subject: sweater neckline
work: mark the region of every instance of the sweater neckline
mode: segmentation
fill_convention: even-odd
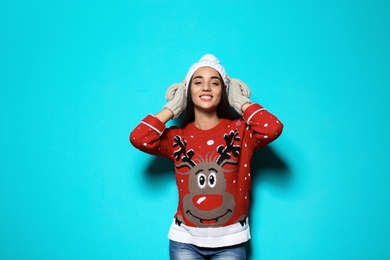
[[[220,122],[218,124],[211,128],[206,130],[203,130],[195,126],[194,122],[191,122],[191,123],[187,125],[187,131],[191,132],[192,133],[198,133],[204,135],[211,135],[209,134],[217,133],[220,128],[225,126],[229,124],[230,121],[227,119],[222,118]]]

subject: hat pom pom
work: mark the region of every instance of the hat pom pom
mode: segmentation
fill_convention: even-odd
[[[216,63],[220,63],[220,62],[214,55],[210,54],[206,54],[199,60],[202,61],[206,61]]]

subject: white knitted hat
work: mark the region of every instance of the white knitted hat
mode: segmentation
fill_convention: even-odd
[[[218,71],[222,78],[222,79],[227,87],[229,82],[224,68],[220,63],[220,62],[214,55],[210,54],[206,54],[196,63],[192,65],[188,72],[186,76],[186,92],[188,89],[188,84],[189,84],[193,74],[194,74],[196,70],[202,67],[210,67]]]

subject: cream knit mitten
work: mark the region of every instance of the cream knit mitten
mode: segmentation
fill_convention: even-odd
[[[249,98],[251,94],[250,90],[249,89],[245,83],[238,79],[232,79],[230,80],[228,97],[230,105],[236,110],[238,114],[243,115],[242,108],[243,105],[247,103],[251,103],[250,99]]]
[[[185,85],[183,83],[177,84],[179,83],[175,83],[168,88],[165,97],[167,101],[167,102],[164,106],[164,108],[166,108],[170,110],[174,115],[173,119],[174,119],[178,118],[181,113],[186,107],[186,106]]]

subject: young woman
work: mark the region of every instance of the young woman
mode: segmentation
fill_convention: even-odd
[[[246,243],[250,238],[250,234],[248,218],[251,181],[250,163],[254,150],[265,146],[280,136],[283,126],[279,120],[260,105],[253,102],[249,99],[251,92],[241,80],[229,78],[216,57],[210,54],[206,54],[190,68],[184,81],[168,88],[166,95],[167,102],[162,111],[154,115],[147,115],[130,135],[130,142],[139,150],[153,155],[166,157],[173,160],[179,197],[178,207],[169,232],[171,259],[246,259]],[[175,119],[183,112],[185,112],[183,127],[173,126],[167,129],[165,125],[170,119]]]

